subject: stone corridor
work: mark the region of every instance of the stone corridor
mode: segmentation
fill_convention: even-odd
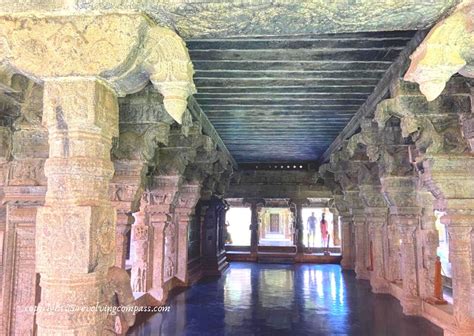
[[[299,264],[293,265],[259,264],[234,262],[221,278],[207,279],[170,299],[170,312],[159,313],[131,331],[129,335],[137,336],[154,335],[194,335],[198,336],[225,335],[287,335],[302,336],[306,335],[325,336],[339,335],[352,336],[443,336],[442,330],[423,318],[405,316],[398,301],[389,295],[371,293],[368,281],[356,280],[354,272],[341,272],[340,266],[332,265]]]

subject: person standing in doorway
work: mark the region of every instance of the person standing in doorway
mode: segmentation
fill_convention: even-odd
[[[322,242],[323,247],[325,247],[327,244],[328,235],[327,226],[327,222],[325,219],[325,213],[322,213],[322,218],[320,222],[320,226]]]
[[[310,217],[308,217],[307,222],[307,228],[308,232],[307,237],[307,243],[309,248],[310,246],[310,237],[312,237],[312,247],[314,247],[315,241],[315,237],[316,221],[316,217],[314,216],[314,212],[312,212]]]

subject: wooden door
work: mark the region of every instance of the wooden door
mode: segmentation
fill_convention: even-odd
[[[270,214],[270,232],[273,233],[279,233],[280,231],[279,214]]]

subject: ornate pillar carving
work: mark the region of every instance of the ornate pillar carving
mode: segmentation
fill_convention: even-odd
[[[341,224],[342,242],[341,246],[342,250],[342,256],[341,265],[344,270],[354,270],[354,265],[352,251],[353,250],[352,231],[353,231],[352,226],[353,226],[351,213],[347,203],[344,199],[344,195],[334,195],[334,199],[336,207],[340,214]]]
[[[434,198],[434,208],[443,211],[447,214],[443,220],[446,225],[456,227],[466,227],[462,234],[472,231],[472,217],[466,216],[472,209],[474,197],[473,174],[472,170],[474,158],[467,154],[469,147],[461,132],[459,117],[472,110],[470,90],[465,90],[464,80],[453,79],[441,96],[431,102],[427,102],[423,96],[412,86],[400,82],[395,89],[396,96],[388,101],[376,114],[380,122],[386,120],[391,114],[401,118],[402,135],[411,137],[416,144],[410,148],[411,159],[419,174],[424,187],[431,192]],[[451,258],[451,254],[456,254],[456,248],[450,255],[453,272],[453,283],[454,313],[456,320],[455,330],[445,330],[458,335],[472,333],[473,320],[472,305],[465,306],[466,298],[473,290],[470,281],[472,277],[472,261],[466,262],[469,257]],[[459,243],[472,250],[472,243],[468,245],[466,239],[461,239]],[[453,234],[454,240],[458,239],[462,235]],[[472,297],[466,302],[472,302]],[[459,263],[457,267],[453,265]]]
[[[178,252],[176,277],[185,285],[189,285],[188,266],[188,235],[190,222],[195,211],[195,207],[200,197],[201,185],[200,183],[193,183],[187,182],[182,185],[179,190],[179,196],[175,211],[177,217],[178,229]]]
[[[417,246],[418,264],[418,269],[420,290],[420,294],[424,300],[433,296],[434,291],[435,265],[437,254],[437,249],[439,245],[439,235],[435,225],[436,219],[433,206],[434,198],[432,194],[425,189],[419,180],[419,183],[417,193],[417,200],[422,210],[420,221],[421,228],[417,232],[417,236],[416,238],[418,242]]]
[[[110,89],[97,81],[88,79],[45,80],[44,93],[44,117],[49,133],[50,154],[45,167],[48,184],[45,206],[38,210],[37,219],[37,269],[41,274],[42,299],[39,306],[46,309],[51,304],[69,304],[91,306],[97,303],[105,304],[109,299],[105,297],[106,275],[107,270],[115,261],[114,249],[115,227],[115,211],[110,205],[107,192],[113,171],[110,155],[112,137],[118,135],[118,108],[115,95]],[[74,320],[74,313],[49,313],[45,311],[38,312],[38,333],[43,334],[53,333],[58,329],[70,329],[72,334],[81,328]],[[86,331],[101,330],[107,316],[92,313],[88,313]]]
[[[134,221],[132,227],[133,251],[131,254],[132,259],[131,282],[133,292],[147,292],[151,287],[151,265],[149,265],[151,258],[150,254],[151,250],[150,241],[151,243],[151,234],[152,228],[150,227],[148,219],[146,218],[147,214],[145,210],[146,207],[145,196],[141,203],[140,211],[133,213]]]
[[[159,102],[158,93],[151,94],[149,87],[145,92],[133,95],[119,105],[120,111],[119,137],[116,145],[112,150],[114,166],[114,175],[111,182],[110,193],[111,201],[117,212],[116,241],[116,266],[124,268],[128,243],[128,235],[133,219],[131,214],[139,210],[139,201],[143,193],[148,177],[146,176],[151,166],[155,166],[154,157],[159,144],[167,145],[170,125],[172,119],[166,113],[162,104],[144,104],[143,100],[147,101],[151,99]]]
[[[418,268],[416,250],[417,250],[416,231],[419,227],[421,213],[421,209],[416,202],[416,188],[417,178],[408,176],[406,177],[385,177],[381,179],[382,183],[382,189],[390,206],[391,227],[389,230],[390,235],[389,250],[391,256],[390,261],[394,263],[390,271],[390,280],[395,282],[402,278],[403,294],[401,301],[403,312],[408,315],[415,315],[420,313],[421,305],[421,301],[419,295],[417,273]],[[396,257],[399,252],[401,258]],[[398,237],[399,242],[395,241]],[[395,267],[399,264],[400,268]]]
[[[449,237],[449,256],[451,263],[453,276],[452,280],[453,290],[453,306],[455,320],[458,327],[457,330],[447,333],[450,335],[467,335],[474,330],[474,319],[473,288],[474,282],[472,278],[473,271],[472,252],[473,230],[472,224],[474,220],[474,212],[473,210],[474,202],[471,202],[470,210],[459,211],[453,210],[449,210],[443,220],[447,225]]]
[[[357,278],[369,280],[369,274],[367,268],[367,236],[368,234],[363,204],[359,194],[358,183],[359,171],[362,165],[366,163],[367,159],[364,153],[359,150],[354,150],[348,147],[348,142],[345,142],[340,150],[331,155],[330,164],[328,170],[334,173],[335,181],[339,183],[344,195],[344,200],[347,205],[350,214],[352,218],[352,224],[353,231],[350,235],[353,237],[352,252],[354,260],[354,268]]]
[[[368,269],[370,272],[370,282],[374,293],[386,293],[390,290],[385,276],[384,256],[385,252],[383,234],[387,226],[388,210],[381,192],[381,186],[374,184],[360,185],[360,194],[365,206],[365,212],[369,236],[368,248],[367,252],[369,257]],[[378,173],[377,176],[378,181]]]
[[[411,64],[404,77],[405,80],[415,82],[419,84],[420,90],[426,97],[428,101],[432,101],[440,95],[449,79],[456,73],[473,78],[474,76],[474,32],[472,28],[474,24],[474,3],[471,1],[463,1],[453,13],[436,24],[431,30],[425,39],[411,56]]]
[[[0,162],[1,190],[0,194],[2,205],[0,210],[3,216],[0,232],[0,243],[3,254],[0,258],[0,319],[4,322],[0,330],[0,334],[31,334],[35,332],[35,315],[25,309],[36,304],[39,290],[38,279],[35,269],[35,219],[37,210],[44,202],[44,196],[46,192],[46,178],[44,174],[44,164],[48,154],[47,132],[41,125],[41,121],[43,90],[40,86],[22,76],[15,75],[19,77],[13,79],[21,92],[17,102],[20,108],[14,122],[7,127],[1,127],[1,139],[0,147],[2,152]]]
[[[41,293],[40,310],[37,315],[38,335],[102,334],[109,328],[106,312],[47,311],[53,305],[93,306],[110,304],[113,294],[107,285],[106,277],[109,267],[115,263],[115,212],[109,200],[109,183],[113,173],[113,165],[110,156],[112,138],[118,136],[118,109],[117,96],[141,89],[150,79],[163,95],[165,108],[179,123],[186,107],[186,97],[195,90],[192,81],[192,68],[184,43],[174,32],[155,26],[141,14],[104,14],[23,16],[0,16],[0,60],[27,75],[44,81],[43,121],[48,130],[50,151],[44,167],[48,187],[44,206],[38,209],[36,235],[36,269],[41,275]]]

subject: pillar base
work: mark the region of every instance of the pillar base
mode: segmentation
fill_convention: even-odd
[[[388,283],[385,279],[375,279],[371,278],[370,281],[371,289],[373,293],[378,294],[389,294],[390,292],[390,287]]]
[[[221,276],[229,266],[229,264],[227,261],[225,251],[223,251],[215,258],[208,258],[207,260],[203,260],[203,276]]]
[[[403,298],[403,296],[401,302],[402,310],[403,314],[410,316],[422,315],[421,314],[422,309],[421,304],[422,302],[420,298]]]

